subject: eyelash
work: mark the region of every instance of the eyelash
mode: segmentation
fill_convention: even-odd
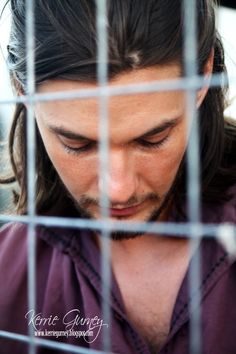
[[[138,141],[141,146],[146,149],[158,149],[166,143],[169,138],[169,135],[167,136],[160,141],[159,141],[155,143],[153,143],[143,140]]]
[[[88,143],[83,146],[79,148],[73,148],[63,143],[62,142],[63,147],[67,153],[74,154],[74,155],[78,155],[82,153],[85,153],[91,150],[97,145],[94,143]]]
[[[63,147],[67,153],[77,155],[91,151],[92,149],[96,147],[96,143],[89,143],[79,148],[73,148],[63,143],[62,142]],[[144,140],[141,140],[137,141],[143,149],[158,149],[166,143],[169,138],[169,135],[165,137],[165,138],[158,142],[154,143],[149,142]]]

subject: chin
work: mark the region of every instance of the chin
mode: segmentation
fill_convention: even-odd
[[[111,232],[110,235],[110,239],[114,241],[118,241],[127,240],[135,239],[139,237],[145,236],[145,233],[133,232],[122,231],[118,231],[116,232]]]
[[[151,208],[145,212],[144,209],[139,215],[123,216],[119,216],[111,218],[110,217],[110,221],[135,222],[139,223],[141,222],[145,223],[165,220],[168,212],[167,211],[170,204],[171,196],[171,191],[168,192],[161,202],[155,203],[152,208]],[[139,237],[145,236],[146,233],[133,231],[126,231],[125,229],[120,231],[111,231],[109,234],[111,240],[118,241],[126,240],[131,239],[135,239]],[[72,199],[80,217],[91,220],[97,220],[97,221],[101,220],[101,215],[91,208],[88,207],[86,208],[78,203],[73,197]],[[101,235],[101,230],[94,230],[97,234]]]

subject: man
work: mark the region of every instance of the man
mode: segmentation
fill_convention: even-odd
[[[190,254],[188,238],[184,234],[181,238],[158,235],[122,232],[111,232],[111,252],[112,284],[110,304],[112,313],[111,323],[103,323],[101,310],[102,292],[100,238],[99,232],[37,226],[36,309],[27,309],[27,227],[21,224],[11,224],[2,229],[0,259],[1,268],[7,276],[0,297],[0,329],[26,335],[30,324],[38,335],[53,339],[59,336],[62,341],[94,349],[102,349],[102,331],[110,327],[112,351],[118,353],[189,353],[189,322],[192,315],[189,311],[188,284],[189,265],[195,254]],[[108,182],[109,218],[113,220],[132,221],[187,221],[185,172],[185,154],[189,137],[185,91],[176,91],[135,94],[128,96],[114,96],[109,99],[109,178]],[[35,106],[37,145],[37,193],[36,208],[39,215],[81,217],[97,220],[101,218],[99,199],[98,145],[99,141],[99,104],[96,98],[82,100],[37,102]],[[151,0],[147,1],[129,0],[113,0],[108,2],[109,66],[109,87],[153,81],[177,79],[183,75],[183,21],[181,1]],[[94,1],[38,1],[35,8],[36,78],[37,92],[44,93],[96,88],[97,43],[96,30],[96,7]],[[235,222],[236,182],[235,157],[235,125],[223,119],[224,93],[222,87],[210,88],[205,86],[197,91],[196,107],[199,111],[201,143],[201,200],[202,222],[212,223]],[[203,349],[205,353],[234,353],[236,349],[234,338],[236,313],[234,305],[235,283],[235,264],[220,245],[213,239],[205,239],[201,244],[202,258],[201,301],[203,337]],[[209,76],[213,73],[225,74],[223,50],[216,31],[213,1],[197,1],[198,43],[198,74]],[[15,192],[16,209],[19,214],[27,214],[26,155],[26,105],[17,105],[10,137],[10,151],[14,177],[20,185],[19,193]],[[9,50],[10,72],[14,86],[20,96],[26,93],[25,13],[24,0],[11,0],[13,21]],[[3,352],[26,352],[25,344],[1,338]],[[40,348],[43,354],[50,349]]]

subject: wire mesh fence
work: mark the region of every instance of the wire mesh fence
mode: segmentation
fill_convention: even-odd
[[[41,225],[84,229],[99,230],[101,234],[102,246],[101,250],[102,256],[103,296],[102,310],[105,323],[110,323],[111,313],[109,302],[111,276],[110,261],[110,245],[109,234],[115,230],[148,233],[178,237],[186,236],[191,240],[190,247],[196,256],[191,264],[190,275],[189,293],[193,300],[190,304],[192,316],[190,323],[190,344],[189,353],[194,354],[202,354],[202,340],[200,294],[201,274],[200,267],[201,263],[200,244],[203,235],[209,237],[218,238],[223,237],[233,239],[236,235],[236,229],[234,224],[211,224],[201,223],[200,198],[200,174],[199,131],[196,106],[197,93],[200,88],[209,82],[205,75],[198,75],[197,62],[197,37],[196,8],[197,0],[183,0],[184,24],[184,66],[186,75],[180,79],[111,87],[108,84],[108,56],[107,5],[106,0],[97,0],[97,10],[98,56],[97,61],[98,87],[94,88],[70,92],[52,92],[44,94],[36,92],[35,78],[34,8],[36,0],[26,0],[26,30],[27,60],[27,95],[10,98],[0,98],[0,104],[23,103],[27,104],[27,182],[28,208],[27,215],[0,215],[0,222],[16,221],[28,224],[28,309],[35,308],[37,295],[35,291],[36,257],[35,231],[36,225]],[[187,93],[186,111],[190,121],[194,124],[187,148],[187,177],[188,221],[183,223],[165,222],[128,222],[109,220],[109,199],[107,194],[109,178],[109,121],[108,104],[111,97],[141,93],[164,92],[184,89]],[[81,100],[95,97],[99,98],[99,115],[100,119],[99,134],[99,156],[100,196],[101,218],[97,220],[91,220],[80,218],[36,216],[35,179],[36,172],[35,168],[36,162],[35,157],[36,143],[34,119],[34,109],[37,102],[68,101],[75,99]],[[101,353],[99,351],[43,339],[35,338],[33,326],[29,326],[28,336],[8,332],[0,331],[0,336],[28,343],[30,354],[35,354],[38,346],[46,347],[76,353]],[[111,334],[109,329],[103,333],[103,352],[111,352]],[[210,86],[215,87],[222,86],[222,75],[215,74],[211,77]],[[227,85],[227,76],[223,84]],[[236,77],[231,79],[236,82]]]

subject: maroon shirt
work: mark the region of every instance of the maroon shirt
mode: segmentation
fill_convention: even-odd
[[[102,285],[100,261],[101,255],[89,231],[72,230],[60,228],[50,228],[41,226],[37,228],[36,291],[37,296],[36,307],[25,317],[28,311],[27,304],[27,227],[22,224],[9,224],[1,229],[0,238],[0,329],[28,335],[28,322],[34,323],[35,329],[45,333],[59,331],[74,330],[74,334],[80,331],[93,330],[93,336],[76,338],[72,335],[67,337],[63,336],[58,338],[52,336],[40,338],[65,342],[89,348],[102,350],[102,332],[107,330],[106,324],[102,323],[101,303],[102,295]],[[208,238],[201,241],[202,260],[201,297],[203,354],[236,354],[236,262],[230,260],[226,252],[216,240]],[[126,315],[120,291],[113,273],[110,304],[111,308],[111,321],[108,325],[111,335],[112,352],[126,354],[150,354],[147,344],[132,325]],[[188,268],[178,293],[171,319],[171,328],[166,342],[159,353],[180,354],[189,353],[189,323],[191,316],[189,312],[188,276],[189,272]],[[236,200],[235,195],[231,201],[220,207],[204,206],[204,222],[236,222]],[[0,337],[0,354],[7,354],[12,353],[17,354],[27,353],[27,345],[21,342]],[[49,349],[45,347],[39,347],[38,354],[66,353],[61,351]],[[33,320],[32,315],[41,315]],[[78,320],[73,328],[74,319]]]

